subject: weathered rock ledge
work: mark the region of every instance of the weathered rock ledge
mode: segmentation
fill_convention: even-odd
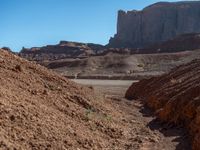
[[[155,110],[157,116],[163,121],[186,126],[191,134],[193,141],[192,145],[194,150],[199,150],[200,148],[200,106],[200,60],[196,60],[187,64],[174,69],[173,71],[168,74],[158,77],[153,78],[146,80],[142,80],[138,83],[134,83],[127,91],[125,97],[129,99],[139,99],[143,100],[146,105]]]

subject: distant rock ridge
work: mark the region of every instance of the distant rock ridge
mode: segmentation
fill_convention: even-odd
[[[153,44],[157,44],[174,38],[175,37],[183,34],[194,33],[200,33],[200,1],[184,1],[182,2],[159,2],[149,6],[140,11],[135,10],[131,11],[125,11],[121,10],[118,12],[117,31],[116,35],[110,39],[108,46],[111,47],[115,47],[138,48],[142,48]]]
[[[20,51],[19,55],[24,58],[31,60],[39,61],[48,60],[54,60],[67,58],[80,57],[84,57],[89,56],[104,48],[104,46],[99,44],[87,43],[83,43],[64,41],[60,41],[59,44],[53,45],[49,45],[41,47],[24,48]]]

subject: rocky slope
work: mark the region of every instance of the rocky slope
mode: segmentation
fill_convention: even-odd
[[[195,60],[185,65],[183,65],[175,69],[168,74],[162,76],[140,81],[139,83],[134,83],[127,91],[125,96],[129,99],[141,99],[144,103],[155,111],[157,116],[163,121],[170,122],[168,123],[183,125],[187,127],[191,135],[192,135],[193,143],[192,145],[194,150],[200,150],[200,140],[199,142],[200,134],[200,76],[200,60]]]
[[[128,146],[133,149],[135,145],[131,145],[134,139],[131,139],[129,133],[127,133],[127,126],[132,127],[129,121],[124,122],[123,119],[126,114],[123,110],[119,111],[118,107],[115,107],[113,101],[104,98],[99,95],[95,95],[92,87],[89,88],[78,85],[71,81],[39,65],[27,61],[5,50],[0,50],[0,131],[0,150],[16,149],[37,150],[46,149],[53,150],[58,149],[62,150],[69,149],[84,149],[124,149]]]
[[[140,11],[135,10],[126,12],[121,10],[119,11],[118,16],[117,29],[117,33],[114,37],[110,39],[109,46],[112,47],[125,47],[138,48],[145,47],[150,45],[160,43],[172,39],[178,35],[189,33],[200,33],[200,22],[198,21],[200,18],[200,1],[186,1],[184,2],[160,2],[149,6]]]

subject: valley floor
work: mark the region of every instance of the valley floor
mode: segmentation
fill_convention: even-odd
[[[119,149],[123,147],[124,149],[137,150],[189,150],[190,148],[189,138],[183,128],[161,123],[153,117],[153,115],[150,110],[144,107],[141,102],[137,101],[129,101],[124,98],[124,94],[125,92],[132,82],[137,82],[128,80],[127,81],[115,80],[87,80],[73,80],[76,82],[93,88],[97,95],[103,95],[107,101],[106,104],[109,108],[110,120],[113,117],[117,117],[119,122],[121,122],[121,127],[119,127],[122,131],[124,136],[122,140],[117,139],[113,144],[113,149]]]

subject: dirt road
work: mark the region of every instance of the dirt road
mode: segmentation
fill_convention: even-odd
[[[108,99],[108,103],[111,104],[110,112],[114,114],[111,116],[116,116],[115,113],[119,113],[118,117],[122,120],[126,127],[124,131],[126,136],[125,135],[126,140],[125,147],[126,149],[135,150],[189,150],[190,148],[189,138],[183,128],[179,127],[176,127],[172,125],[161,123],[155,118],[150,110],[146,108],[138,101],[129,101],[124,98],[124,94],[126,90],[132,83],[138,81],[132,81],[110,80],[73,80],[77,83],[93,87],[97,95],[99,94],[103,96]],[[117,108],[118,112],[115,112]]]

